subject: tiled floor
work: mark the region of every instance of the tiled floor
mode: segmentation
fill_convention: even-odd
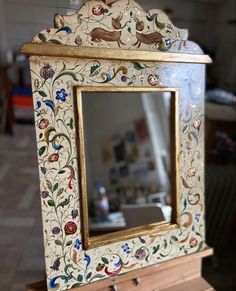
[[[22,291],[27,283],[31,283],[43,279],[44,275],[44,260],[41,218],[38,181],[38,171],[36,159],[36,150],[34,128],[29,125],[25,126],[15,126],[14,136],[0,136],[0,239],[0,291]],[[203,270],[204,277],[214,286],[217,291],[236,291],[236,248],[232,245],[231,249],[227,248],[221,259],[217,268],[213,268],[211,260],[204,261]]]

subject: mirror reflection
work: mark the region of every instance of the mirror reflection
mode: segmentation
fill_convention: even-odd
[[[170,222],[171,216],[171,190],[169,178],[171,166],[170,147],[171,143],[170,138],[170,112],[171,92],[82,92],[82,106],[84,129],[84,141],[85,153],[89,227],[90,236],[161,222]]]

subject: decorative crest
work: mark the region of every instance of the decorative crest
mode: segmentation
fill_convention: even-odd
[[[33,42],[49,43],[76,46],[90,47],[113,48],[133,50],[164,51],[176,51],[176,47],[178,47],[186,41],[188,36],[188,31],[184,29],[179,29],[174,26],[168,17],[163,11],[155,9],[147,12],[138,4],[133,0],[122,0],[116,1],[112,0],[96,1],[88,1],[73,15],[68,16],[56,15],[54,20],[55,28],[48,28],[38,33]]]

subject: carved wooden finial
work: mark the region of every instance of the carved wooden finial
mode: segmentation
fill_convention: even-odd
[[[102,0],[106,3],[105,4],[109,5],[117,1],[118,0]]]

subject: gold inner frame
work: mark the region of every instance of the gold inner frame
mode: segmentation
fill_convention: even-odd
[[[179,131],[178,127],[179,111],[179,92],[178,88],[172,88],[164,87],[160,88],[140,87],[78,87],[77,85],[75,92],[76,96],[75,101],[77,126],[78,144],[78,157],[79,179],[80,201],[82,215],[81,220],[82,244],[84,250],[102,246],[113,243],[130,239],[141,236],[150,235],[157,235],[179,227],[179,192],[177,187],[178,182],[177,154],[179,146]],[[89,236],[88,206],[87,195],[86,168],[84,140],[83,112],[82,102],[82,92],[171,92],[171,115],[170,113],[171,135],[174,138],[171,143],[171,177],[173,177],[171,180],[172,208],[172,217],[170,223],[165,221],[137,227],[92,237]]]

